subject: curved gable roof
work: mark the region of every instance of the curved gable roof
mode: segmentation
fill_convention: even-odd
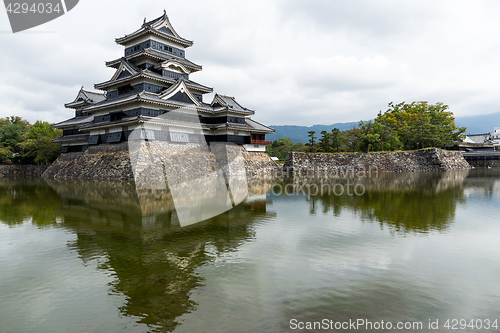
[[[171,87],[159,95],[159,99],[160,98],[164,100],[167,100],[171,98],[180,92],[186,94],[188,97],[195,105],[200,106],[202,105],[201,102],[194,97],[186,85],[185,80],[181,78],[179,78],[176,84]]]
[[[162,37],[175,42],[186,47],[192,46],[193,42],[183,38],[177,33],[170,22],[165,10],[163,15],[155,19],[148,22],[144,18],[144,22],[141,27],[141,28],[130,34],[123,37],[117,38],[115,39],[116,43],[120,44],[124,44],[129,42],[143,35],[148,33],[152,33],[160,37]]]
[[[76,108],[85,106],[99,103],[105,100],[106,100],[106,94],[104,93],[93,92],[85,90],[82,87],[73,102],[72,102],[65,104],[65,107],[70,108]]]

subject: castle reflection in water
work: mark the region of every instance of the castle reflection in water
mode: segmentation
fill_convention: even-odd
[[[205,283],[197,273],[197,269],[214,261],[225,253],[232,252],[256,238],[255,230],[259,225],[277,217],[272,209],[273,201],[286,200],[285,195],[276,195],[276,187],[290,185],[295,189],[321,181],[317,179],[292,179],[277,182],[251,180],[247,199],[232,209],[208,220],[184,227],[179,225],[169,190],[137,190],[134,182],[100,181],[84,181],[0,180],[0,211],[2,223],[13,226],[29,221],[41,228],[59,226],[72,232],[77,236],[67,246],[77,252],[83,262],[99,260],[99,269],[111,272],[114,278],[108,293],[126,295],[126,302],[119,309],[123,315],[140,318],[138,322],[160,331],[171,331],[179,325],[178,318],[194,309],[196,305],[191,298],[191,292]],[[489,171],[487,175],[478,170],[456,172],[381,174],[374,178],[351,179],[329,179],[330,184],[345,184],[349,181],[364,185],[365,193],[359,196],[325,193],[313,195],[307,193],[302,197],[309,202],[310,214],[332,214],[339,217],[344,211],[353,211],[361,216],[361,220],[375,222],[399,232],[418,232],[441,231],[452,225],[457,206],[465,202],[467,193],[480,192],[487,196],[493,194],[495,184],[490,177],[500,178],[500,173]]]

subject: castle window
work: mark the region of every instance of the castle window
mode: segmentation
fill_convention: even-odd
[[[128,85],[120,87],[118,89],[118,95],[120,95],[128,93],[133,89],[131,85]]]

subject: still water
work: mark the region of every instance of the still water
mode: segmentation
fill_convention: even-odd
[[[136,191],[133,182],[60,182],[0,180],[0,332],[260,332],[335,331],[318,328],[307,330],[307,323],[327,321],[331,325],[352,321],[422,323],[422,327],[410,330],[391,328],[377,331],[466,332],[492,332],[500,329],[478,330],[476,324],[500,320],[500,169],[476,169],[470,171],[435,173],[381,174],[376,177],[352,180],[358,186],[358,195],[330,191],[314,194],[302,189],[318,180],[296,179],[278,182],[272,190],[266,185],[254,187],[246,201],[227,212],[209,220],[185,227],[178,225],[168,195]],[[453,330],[443,327],[448,319],[476,320],[473,326]],[[328,184],[346,186],[350,180],[335,179]],[[363,325],[354,331],[371,331]],[[439,325],[429,330],[429,320]],[[286,184],[289,195],[281,193]]]

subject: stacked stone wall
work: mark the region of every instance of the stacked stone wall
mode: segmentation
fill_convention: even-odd
[[[40,177],[43,172],[48,168],[48,165],[0,165],[0,178],[33,178]]]
[[[61,154],[59,158],[43,173],[42,177],[48,179],[109,179],[134,180],[134,175],[132,169],[131,157],[137,167],[150,168],[151,177],[158,176],[171,167],[179,172],[178,176],[179,180],[197,178],[216,168],[216,161],[215,156],[206,146],[197,144],[182,144],[163,142],[155,142],[149,146],[153,164],[142,159],[148,156],[141,154],[134,154],[146,143],[140,140],[138,149],[132,149],[132,156],[130,155],[128,143],[108,144],[93,146],[84,152]],[[228,154],[233,155],[240,151],[245,166],[245,170],[248,176],[272,176],[282,169],[270,157],[267,153],[249,152],[240,146],[229,146]]]
[[[53,162],[42,175],[43,178],[50,179],[116,179],[133,180],[133,175],[128,150],[128,145],[124,143],[112,145],[108,144],[95,146],[90,147],[87,151],[61,154],[56,161]]]
[[[490,160],[472,159],[468,159],[467,161],[472,167],[477,168],[489,168],[493,167],[497,168],[500,167],[500,159],[498,160]]]
[[[445,151],[438,149],[428,149],[418,151],[358,154],[322,154],[300,153],[294,152],[290,153],[284,165],[284,171],[288,174],[300,174],[306,176],[337,174],[344,172],[376,172],[374,171],[396,172],[437,171],[458,170],[469,169],[470,165],[465,160],[460,152]]]
[[[242,155],[244,159],[245,167],[247,172],[247,176],[251,176],[266,177],[275,175],[281,173],[282,167],[270,158],[268,154],[264,152],[249,152],[242,148]]]

